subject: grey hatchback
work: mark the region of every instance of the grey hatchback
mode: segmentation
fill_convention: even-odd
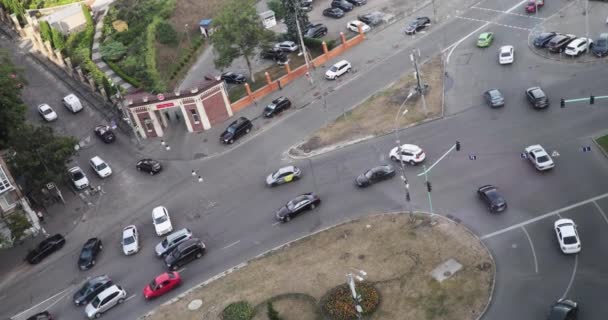
[[[504,97],[501,92],[497,89],[491,89],[484,92],[484,97],[490,107],[500,107],[504,106],[505,100],[504,102]]]

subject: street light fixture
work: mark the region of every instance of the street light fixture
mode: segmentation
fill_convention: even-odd
[[[363,310],[360,304],[362,300],[361,295],[357,294],[356,290],[355,279],[359,281],[364,281],[367,274],[365,271],[353,268],[350,268],[357,272],[357,274],[353,274],[352,272],[347,273],[346,276],[347,280],[347,284],[350,288],[353,299],[355,305],[355,309],[357,313],[357,318],[362,319]]]

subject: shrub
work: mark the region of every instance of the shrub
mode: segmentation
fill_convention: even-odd
[[[113,61],[117,61],[121,59],[125,54],[127,50],[126,46],[124,46],[121,42],[110,40],[105,42],[101,45],[100,52],[102,57],[108,60]]]
[[[321,303],[323,312],[332,319],[339,320],[352,320],[357,319],[357,315],[351,292],[349,287],[346,283],[333,289],[323,298]],[[361,296],[361,300],[360,304],[363,310],[363,314],[368,315],[374,312],[377,308],[380,302],[380,298],[378,290],[369,282],[361,282],[356,284],[356,292]]]
[[[18,241],[22,239],[26,232],[31,226],[30,221],[25,217],[25,213],[19,210],[8,216],[7,221],[8,228],[10,229],[13,241]]]
[[[51,28],[51,32],[52,42],[53,47],[58,50],[63,51],[66,45],[64,36],[61,32],[54,28]]]
[[[52,41],[51,28],[48,22],[43,20],[39,22],[39,30],[41,38],[44,41]]]
[[[268,302],[267,305],[267,315],[269,320],[282,320],[282,319],[279,315],[278,311],[275,310],[273,305],[272,302]]]
[[[124,80],[134,86],[134,87],[138,88],[142,87],[142,83],[138,80],[129,75],[133,73],[129,72],[129,74],[128,74],[116,64],[108,60],[104,60],[112,70]],[[136,61],[136,57],[130,57],[126,59],[125,58],[125,62],[130,61]],[[134,73],[137,70],[133,70]]]
[[[156,38],[161,44],[170,45],[177,45],[178,41],[177,37],[177,33],[171,24],[165,21],[158,22],[156,29]]]
[[[244,301],[240,301],[233,303],[229,304],[222,312],[222,320],[249,320],[253,318],[254,314],[254,309],[248,302]]]
[[[267,5],[270,10],[274,11],[276,20],[278,21],[283,19],[285,16],[285,8],[282,1],[280,0],[269,0],[268,2],[267,0]]]

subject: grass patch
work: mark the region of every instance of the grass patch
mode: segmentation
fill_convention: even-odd
[[[608,153],[608,135],[605,135],[596,139],[595,140],[600,146],[604,151]]]

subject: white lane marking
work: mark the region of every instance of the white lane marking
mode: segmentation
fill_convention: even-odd
[[[17,314],[10,318],[12,319],[16,318],[30,311],[51,300],[60,295],[65,293],[72,288],[70,287],[67,288],[57,293],[50,297],[35,305],[30,308],[23,311]]]
[[[456,148],[456,145],[454,145],[445,153],[426,170],[421,173],[417,175],[419,177],[424,175],[429,172],[430,172],[431,169],[443,159],[453,150]]]
[[[521,30],[527,31],[531,31],[533,30],[529,28],[525,28],[516,26],[508,25],[497,23],[490,21],[479,19],[472,18],[459,16],[455,16],[455,18],[463,19],[472,21],[481,22],[486,22],[487,24],[491,24],[504,27]]]
[[[481,241],[504,233],[512,230],[529,224],[546,218],[550,216],[560,214],[558,213],[564,212],[583,205],[593,202],[608,196],[608,193],[604,193],[604,194],[585,200],[579,202],[544,214],[540,216],[521,222],[485,235],[480,237]]]
[[[186,270],[186,268],[183,268],[176,271],[179,273],[181,273]]]
[[[240,240],[234,242],[230,244],[229,244],[226,246],[222,248],[222,250],[226,249],[238,244],[239,242],[240,244]]]
[[[597,203],[596,201],[593,201],[594,204],[599,211],[606,223],[608,224],[608,219],[605,213]]]
[[[132,294],[132,295],[126,298],[125,301],[125,302],[130,300],[136,296],[136,294]]]
[[[574,281],[577,269],[578,263],[578,254],[576,254],[575,257],[575,262],[573,271],[568,285],[564,293],[561,298],[564,299],[565,299]]]
[[[545,18],[537,17],[533,15],[527,15],[515,13],[507,12],[500,10],[493,9],[480,7],[473,6],[472,9],[476,9],[481,10],[494,12],[512,15],[528,18],[533,19],[545,20]]]
[[[537,258],[533,244],[528,232],[523,225],[521,228],[524,232],[527,238],[531,248],[534,260],[535,273],[538,273],[538,267]]]

